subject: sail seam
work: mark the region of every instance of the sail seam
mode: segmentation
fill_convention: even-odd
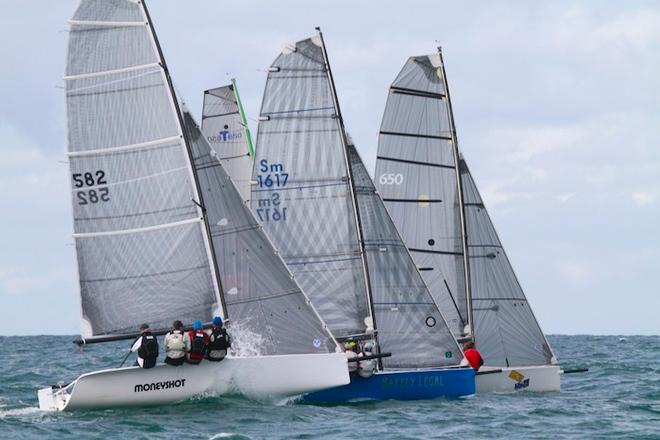
[[[141,26],[145,26],[149,23],[145,21],[127,21],[123,22],[119,21],[96,21],[74,20],[69,20],[69,25],[95,26],[102,27],[129,27],[134,26],[138,27]]]
[[[445,168],[454,170],[454,165],[448,165],[432,163],[417,161],[402,159],[390,157],[382,156],[377,156],[377,160],[378,159],[395,162],[418,165]]]
[[[72,238],[90,238],[102,236],[124,235],[151,231],[175,227],[185,225],[187,224],[200,223],[201,219],[197,217],[176,222],[138,228],[120,230],[86,233],[74,233]]]
[[[159,63],[149,63],[145,64],[116,69],[77,74],[73,75],[67,75],[63,77],[64,81],[97,77],[122,73],[151,68],[158,67],[160,66]]]
[[[86,156],[112,153],[122,151],[145,148],[182,139],[182,135],[173,136],[145,142],[101,149],[67,152],[66,155],[70,157]]]
[[[443,136],[431,135],[411,133],[398,132],[386,131],[381,130],[378,134],[387,135],[400,136],[407,137],[422,138],[435,139],[446,140],[451,141],[452,140],[451,136]]]

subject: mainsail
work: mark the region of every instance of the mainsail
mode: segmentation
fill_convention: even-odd
[[[154,328],[168,328],[174,318],[189,322],[196,319],[208,320],[216,313],[222,314],[218,285],[209,247],[202,212],[192,201],[199,199],[173,96],[149,20],[141,4],[124,0],[83,0],[70,23],[71,27],[65,80],[68,117],[68,152],[71,175],[75,241],[79,271],[83,336],[120,334],[135,331],[141,322],[148,322]]]
[[[216,152],[212,150],[188,111],[183,108],[186,135],[191,144],[196,172],[199,180],[215,254],[224,289],[224,296],[228,315],[232,318],[232,326],[248,334],[259,335],[260,343],[254,342],[260,355],[291,354],[334,351],[336,344],[266,236],[263,230],[233,184]]]
[[[470,261],[470,274],[472,286],[472,299],[476,340],[480,351],[489,366],[524,366],[550,364],[555,362],[553,353],[534,315],[504,250],[465,161],[461,158],[459,164],[464,193],[464,202],[468,233],[468,245]]]
[[[383,368],[422,368],[458,365],[463,357],[457,344],[415,265],[384,205],[354,145],[348,144],[348,150],[354,188],[357,198],[365,253],[367,257],[374,314],[378,327],[379,343],[382,351],[391,352],[392,356],[382,360]]]
[[[434,298],[455,336],[460,337],[469,332],[469,320],[464,245],[460,224],[461,210],[459,199],[459,186],[447,99],[438,54],[428,56],[411,57],[391,85],[380,130],[375,179],[375,184]]]
[[[339,122],[333,103],[333,97],[319,37],[313,37],[288,46],[275,60],[269,70],[259,121],[251,201],[253,210],[296,278],[332,332],[337,337],[365,333],[364,319],[370,316],[362,258],[349,175]]]
[[[242,108],[235,80],[229,85],[204,91],[204,98],[202,120],[202,131],[208,142],[220,159],[224,168],[238,189],[243,200],[249,200],[250,192],[250,183],[252,172],[252,158],[254,154],[250,132]]]

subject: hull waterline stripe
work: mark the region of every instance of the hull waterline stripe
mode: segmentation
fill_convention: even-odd
[[[433,139],[437,139],[450,141],[453,139],[449,136],[442,136],[428,135],[412,133],[394,132],[388,131],[384,131],[380,130],[378,134],[384,135],[388,135],[419,138]]]
[[[63,78],[65,81],[97,77],[122,73],[141,70],[145,69],[152,68],[160,67],[159,63],[149,63],[147,64],[137,65],[124,68],[101,71],[71,75],[64,76]]]
[[[65,154],[69,157],[87,156],[92,155],[107,154],[122,151],[144,148],[176,141],[182,139],[181,134],[176,136],[173,136],[145,142],[122,146],[99,149],[80,151],[74,151],[68,152]]]
[[[102,236],[123,235],[157,230],[190,224],[203,222],[200,218],[196,217],[182,221],[139,228],[103,232],[83,233],[74,233],[72,238],[90,238]]]
[[[454,166],[441,164],[432,163],[417,161],[408,160],[390,157],[382,156],[377,156],[377,159],[394,162],[410,164],[426,166],[433,167],[445,168],[449,169],[454,170]]]

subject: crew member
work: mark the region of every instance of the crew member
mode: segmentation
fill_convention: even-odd
[[[351,359],[355,359],[358,356],[355,350],[356,346],[355,342],[349,339],[344,345],[344,352],[346,356],[349,361],[348,364],[348,369],[349,373],[355,373],[358,368],[358,362],[354,361],[350,361]]]
[[[472,368],[476,371],[478,371],[480,367],[485,363],[479,351],[475,347],[474,341],[469,341],[464,344],[463,354]]]
[[[158,356],[159,348],[157,338],[152,333],[147,323],[140,325],[140,336],[137,337],[131,348],[131,352],[137,352],[137,357],[135,365],[146,369],[154,367],[156,364],[156,360]]]
[[[180,320],[176,320],[173,324],[172,330],[166,334],[164,341],[165,347],[166,357],[164,362],[169,365],[178,366],[184,363],[186,351],[185,336],[183,329],[183,325]]]
[[[201,321],[196,320],[193,325],[193,330],[187,333],[186,343],[187,353],[187,361],[191,364],[199,364],[205,356],[207,352],[209,337],[204,331]]]
[[[221,317],[217,316],[212,320],[213,326],[209,335],[208,348],[208,353],[207,357],[209,361],[213,361],[218,362],[224,359],[227,354],[227,350],[231,345],[230,339],[225,328],[223,326],[223,322]]]

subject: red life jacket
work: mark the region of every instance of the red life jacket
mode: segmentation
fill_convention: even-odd
[[[188,354],[188,359],[191,361],[196,361],[198,362],[205,358],[209,340],[209,336],[202,330],[195,330],[188,333],[190,341],[190,350]]]
[[[478,371],[479,369],[484,363],[483,359],[480,354],[478,350],[474,348],[470,348],[464,351],[464,355],[470,365],[474,370]]]

